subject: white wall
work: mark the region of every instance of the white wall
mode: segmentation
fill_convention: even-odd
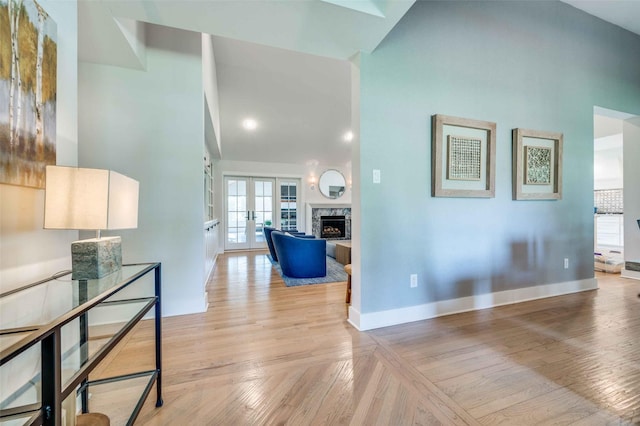
[[[205,135],[209,151],[213,158],[220,158],[221,150],[220,123],[220,112],[216,65],[213,44],[213,36],[206,34],[202,34],[202,53],[203,75],[203,82],[205,98]]]
[[[361,162],[359,161],[360,155],[360,136],[361,132],[360,121],[360,54],[356,54],[351,60],[350,68],[351,76],[351,110],[352,130],[354,134],[354,139],[352,143],[352,188],[361,188]],[[361,312],[361,220],[362,210],[361,195],[359,191],[352,192],[352,221],[351,226],[352,250],[351,254],[352,274],[352,283],[351,303],[349,310],[353,309],[357,312]],[[349,313],[349,319],[356,316],[353,314]],[[351,189],[349,191],[351,195]]]
[[[303,182],[306,188],[305,199],[305,203],[328,204],[351,204],[352,200],[351,169],[346,167],[325,167],[321,165],[318,167],[318,171],[315,175],[315,182],[313,190],[310,184],[311,175],[308,171],[305,175],[305,179]],[[345,193],[339,199],[330,199],[326,197],[319,191],[318,184],[319,179],[323,172],[329,169],[338,170],[344,177],[346,182]]]
[[[637,222],[640,217],[640,191],[637,186],[640,182],[640,168],[638,165],[640,158],[640,117],[627,120],[623,123],[624,146],[624,180],[625,184],[624,205],[624,253],[625,261],[640,262],[640,229]],[[625,271],[624,275],[640,279],[640,273],[629,271]]]
[[[79,164],[85,167],[110,168],[140,181],[139,220],[137,229],[110,233],[122,236],[124,263],[162,261],[163,279],[163,311],[165,315],[172,315],[201,312],[206,309],[204,286],[204,241],[203,232],[204,212],[203,160],[204,128],[201,35],[196,33],[150,25],[146,27],[147,43],[147,69],[142,71],[97,64],[81,63],[79,67]]]
[[[78,236],[78,231],[43,230],[44,190],[0,184],[0,293],[49,276],[58,271],[70,269],[70,245]],[[72,165],[77,164],[78,120],[77,85],[77,14],[76,1],[39,0],[39,3],[57,24],[57,109],[56,138],[57,164]],[[5,298],[6,305],[0,306],[0,328],[18,327],[42,322],[47,314],[42,308],[46,302],[49,307],[64,308],[69,302],[68,288],[61,286],[48,292],[42,287],[30,291],[27,298],[16,300],[12,297]],[[26,382],[40,372],[40,356],[32,350],[4,366],[0,371],[0,401],[4,401]],[[16,405],[33,401],[37,396],[28,392],[15,401]],[[63,338],[63,348],[68,347],[70,334]]]
[[[318,191],[317,186],[318,177],[325,169],[335,169],[340,171],[348,182],[352,172],[346,167],[327,166],[319,165],[315,166],[281,163],[268,163],[241,161],[218,160],[215,164],[215,204],[216,214],[224,227],[224,176],[252,176],[297,178],[301,179],[300,210],[298,217],[298,230],[311,233],[310,229],[306,231],[305,203],[340,204],[351,204],[352,191],[348,184],[345,194],[338,199],[332,200],[325,197]],[[311,177],[315,178],[315,189],[311,190],[310,182]],[[225,245],[222,238],[220,244]]]
[[[595,140],[594,163],[594,190],[615,189],[623,188],[623,159],[622,134],[618,134]],[[616,145],[610,148],[605,148],[610,145]],[[598,147],[603,145],[603,149]]]
[[[133,53],[138,60],[142,69],[144,69],[146,65],[146,44],[145,23],[142,22],[124,18],[116,18],[114,19],[126,40],[129,44]]]
[[[79,234],[75,231],[43,230],[44,190],[0,184],[0,292],[49,276],[58,271],[70,268],[70,244]],[[57,24],[57,48],[58,52],[57,87],[57,129],[56,139],[57,163],[61,165],[76,165],[78,137],[77,126],[78,119],[77,62],[77,12],[76,1],[65,1],[41,0],[39,2]]]

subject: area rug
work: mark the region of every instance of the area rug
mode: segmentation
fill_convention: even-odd
[[[327,273],[325,277],[309,278],[295,278],[289,277],[283,274],[279,263],[273,261],[273,260],[269,254],[266,255],[274,267],[285,283],[286,287],[327,283],[338,282],[347,282],[347,275],[344,270],[344,266],[331,257],[327,256],[326,258],[327,266]]]

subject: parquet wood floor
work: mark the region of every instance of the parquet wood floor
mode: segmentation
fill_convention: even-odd
[[[210,307],[208,313],[163,319],[164,406],[156,410],[152,393],[136,424],[144,425],[587,425],[640,424],[640,281],[623,279],[616,275],[598,274],[599,290],[437,318],[368,332],[359,332],[346,323],[345,282],[287,288],[262,252],[221,254],[208,287]],[[115,373],[133,366],[149,344],[153,334],[144,323],[100,371]]]

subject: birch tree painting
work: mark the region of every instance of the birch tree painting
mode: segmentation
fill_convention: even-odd
[[[56,25],[43,8],[33,0],[0,0],[0,183],[11,184],[39,188],[44,187],[46,165],[56,163],[56,77],[57,60]]]

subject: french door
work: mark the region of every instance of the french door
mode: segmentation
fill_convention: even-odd
[[[226,217],[225,224],[225,246],[225,250],[266,248],[266,243],[263,231],[265,221],[268,225],[274,223],[274,213],[275,201],[274,197],[275,179],[242,177],[232,177],[226,176],[225,181]]]

